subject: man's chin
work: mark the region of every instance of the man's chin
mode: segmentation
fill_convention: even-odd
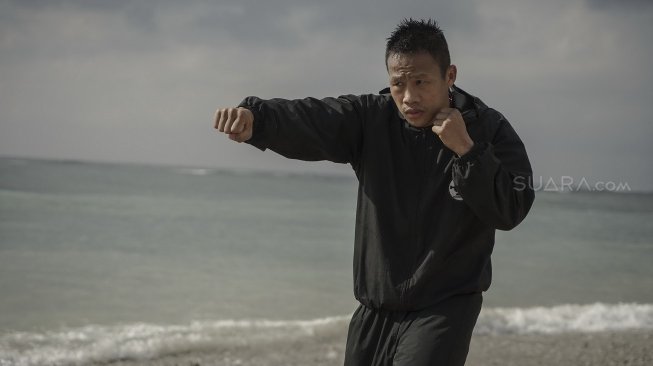
[[[413,118],[405,117],[405,120],[413,127],[420,128],[431,127],[432,123],[428,120],[424,118]]]

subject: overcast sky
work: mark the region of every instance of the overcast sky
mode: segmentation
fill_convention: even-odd
[[[432,17],[442,26],[448,39],[453,61],[459,69],[457,85],[504,113],[526,144],[537,178],[560,180],[567,175],[578,180],[628,183],[633,190],[653,190],[652,138],[653,86],[653,1],[566,0],[362,1],[251,0],[191,1],[0,1],[0,156],[37,157],[253,169],[302,170],[349,173],[350,168],[324,163],[299,163],[231,141],[211,129],[214,110],[219,107],[234,106],[247,96],[296,98],[308,96],[320,97],[377,92],[388,84],[383,58],[385,39],[403,17]]]

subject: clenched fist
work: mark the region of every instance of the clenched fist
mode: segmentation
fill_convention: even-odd
[[[444,145],[454,152],[460,157],[467,153],[473,147],[474,142],[468,134],[464,120],[459,110],[454,108],[443,108],[434,118],[432,130],[440,138]]]
[[[237,108],[226,108],[218,109],[215,114],[215,128],[219,131],[227,134],[230,139],[237,142],[244,142],[250,139],[253,133],[253,128],[254,114],[248,109],[239,107]]]

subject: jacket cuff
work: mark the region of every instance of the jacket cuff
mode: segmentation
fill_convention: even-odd
[[[475,160],[487,150],[490,144],[486,142],[479,142],[474,144],[474,146],[465,154],[461,157],[455,158],[455,162],[464,164],[471,161]]]
[[[252,136],[249,140],[245,141],[245,143],[249,144],[263,151],[265,151],[267,147],[265,143],[265,125],[262,114],[259,109],[260,108],[249,104],[248,99],[244,99],[237,107],[245,108],[251,111],[254,117],[253,125]]]

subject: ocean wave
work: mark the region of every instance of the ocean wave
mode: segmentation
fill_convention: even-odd
[[[350,315],[303,321],[235,320],[194,322],[188,325],[169,326],[148,324],[137,324],[114,326],[92,326],[37,333],[18,332],[6,334],[0,337],[0,366],[65,365],[82,365],[96,362],[105,363],[121,360],[142,360],[195,351],[230,349],[236,347],[251,347],[272,342],[311,342],[312,337],[337,332],[341,333],[346,329]],[[586,332],[653,329],[653,305],[643,304],[619,304],[613,305],[597,303],[589,305],[564,305],[552,307],[512,308],[487,308],[482,311],[475,329],[476,335],[497,334],[551,334],[571,332]]]
[[[202,168],[181,168],[179,169],[175,169],[176,172],[182,174],[187,175],[200,176],[204,176],[212,174],[218,171],[216,169]]]
[[[491,308],[483,309],[474,330],[478,334],[551,334],[571,332],[589,332],[612,331],[643,329],[653,329],[653,304],[609,304],[598,303],[587,305],[562,305],[551,307],[512,308]]]
[[[12,333],[0,337],[0,366],[73,365],[85,365],[91,363],[106,363],[123,360],[141,360],[194,351],[225,349],[242,346],[254,346],[268,342],[281,340],[285,342],[297,341],[334,328],[339,328],[347,324],[349,317],[345,316],[302,321],[240,320],[235,320],[194,322],[189,325],[169,326],[146,324],[137,324],[114,326],[92,326],[39,333]]]

